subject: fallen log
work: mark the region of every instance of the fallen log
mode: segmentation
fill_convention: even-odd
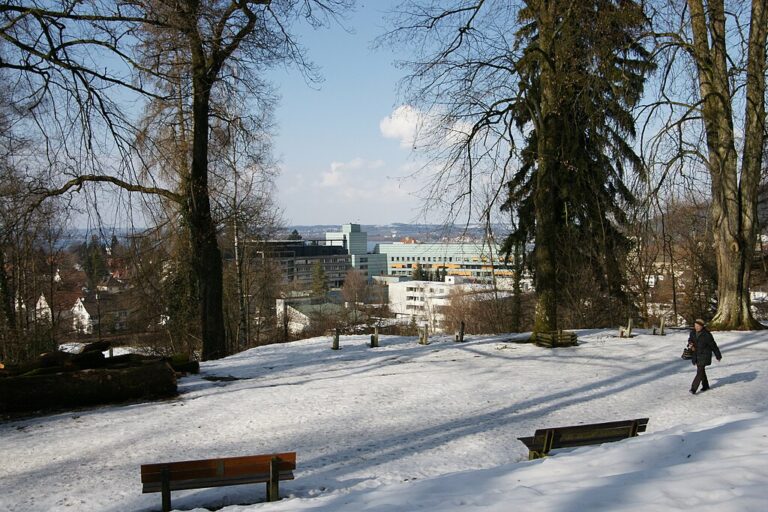
[[[81,370],[88,369],[101,368],[106,365],[106,359],[101,351],[89,351],[71,355],[71,364]]]
[[[89,352],[103,352],[109,350],[111,347],[111,342],[106,340],[101,340],[99,341],[93,342],[85,345],[80,352],[81,354]]]
[[[170,366],[164,362],[138,366],[119,369],[91,369],[74,372],[11,377],[0,379],[0,413],[10,413],[27,412],[121,402],[130,400],[164,398],[177,395],[176,374]]]

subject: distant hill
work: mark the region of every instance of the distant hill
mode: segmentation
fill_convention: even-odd
[[[361,230],[367,232],[369,241],[399,241],[405,237],[424,242],[468,240],[479,240],[483,238],[485,231],[485,227],[481,225],[460,225],[448,226],[441,224],[414,224],[395,223],[384,225],[361,224]],[[326,232],[336,232],[341,230],[341,223],[331,225],[295,225],[286,227],[281,234],[287,236],[295,229],[304,239],[324,239]],[[498,226],[494,226],[494,233],[498,236],[502,236],[506,233]]]

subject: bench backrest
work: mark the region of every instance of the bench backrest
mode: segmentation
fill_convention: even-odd
[[[613,441],[635,436],[640,432],[645,432],[648,421],[648,417],[641,419],[562,427],[537,430],[534,435],[534,441],[538,438],[544,439],[551,431],[552,439],[551,449],[574,447]]]
[[[637,419],[602,423],[562,427],[548,428],[536,430],[534,436],[519,438],[530,450],[530,458],[536,458],[547,453],[552,449],[576,447],[616,441],[635,436],[641,432],[645,432],[649,418],[644,418]]]
[[[268,482],[270,478],[270,463],[275,459],[275,468],[280,480],[288,480],[293,479],[293,471],[296,467],[296,452],[274,454],[237,457],[149,464],[141,465],[141,478],[144,493],[161,492],[163,479],[166,474],[170,484],[170,490],[191,489],[229,485]]]

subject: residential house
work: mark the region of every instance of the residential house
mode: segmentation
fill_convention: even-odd
[[[128,297],[122,294],[94,293],[89,293],[77,300],[72,308],[73,324],[73,331],[83,334],[104,334],[126,330],[130,327],[129,323],[133,309],[132,304]]]
[[[312,323],[322,318],[340,318],[344,313],[344,308],[340,305],[334,303],[322,302],[318,298],[302,297],[287,298],[277,299],[276,304],[277,327],[283,329],[287,329],[288,333],[295,335],[300,334],[312,326]]]

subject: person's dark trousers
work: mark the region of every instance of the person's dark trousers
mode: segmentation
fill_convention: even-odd
[[[700,384],[702,385],[702,390],[707,390],[709,387],[707,376],[705,371],[706,367],[703,365],[697,365],[697,372],[695,377],[691,385],[691,391],[695,393],[698,389]]]

